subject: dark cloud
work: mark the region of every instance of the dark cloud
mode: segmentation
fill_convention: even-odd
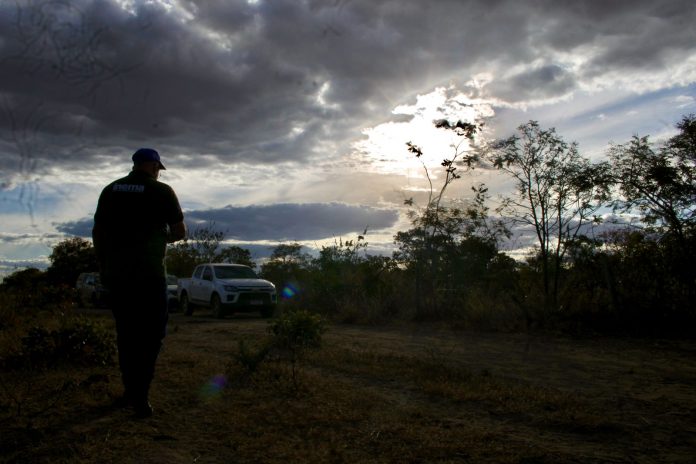
[[[336,203],[317,204],[279,204],[263,206],[236,207],[230,206],[215,209],[191,211],[185,212],[186,222],[191,230],[204,227],[212,227],[216,230],[224,232],[228,239],[247,241],[297,241],[330,239],[363,232],[366,228],[372,232],[390,228],[395,225],[399,214],[393,210],[375,208],[364,206],[354,206]],[[65,234],[89,237],[93,223],[91,218],[57,224],[56,229]]]
[[[213,222],[218,229],[225,231],[228,237],[239,240],[316,240],[343,236],[354,233],[360,233],[366,228],[373,232],[392,227],[398,219],[397,211],[361,206],[354,206],[336,203],[318,204],[280,204],[264,206],[234,207],[230,206],[223,208],[190,212],[185,215],[190,224],[206,225]]]
[[[574,76],[564,69],[555,65],[550,65],[523,72],[504,80],[498,81],[490,86],[493,93],[501,98],[511,102],[525,101],[538,98],[543,99],[563,96],[573,90],[576,84]]]
[[[109,0],[74,0],[63,2],[1,2],[0,7],[0,100],[3,107],[0,129],[8,145],[0,145],[0,166],[12,165],[3,158],[22,159],[21,170],[40,159],[34,170],[48,164],[103,163],[98,157],[146,144],[166,149],[167,153],[190,156],[206,166],[214,158],[259,163],[300,160],[343,150],[372,119],[382,119],[396,103],[450,79],[466,80],[480,69],[500,73],[536,62],[547,63],[490,87],[511,100],[553,97],[568,93],[582,77],[637,70],[658,72],[684,61],[696,48],[695,10],[688,0],[537,2],[502,0],[483,2],[396,0],[387,1],[345,0],[335,2],[280,0],[251,3],[244,0],[220,2],[199,1],[179,2],[187,11],[169,10],[155,2],[134,2],[132,14]],[[590,65],[574,76],[554,62],[552,52],[579,53],[583,47],[594,50]]]
[[[54,224],[56,230],[67,235],[72,235],[80,237],[91,237],[93,225],[94,223],[92,218],[87,218],[81,220],[73,221],[69,221],[62,223]]]
[[[608,72],[619,72],[629,74],[640,72],[658,72],[678,63],[677,57],[684,59],[693,54],[696,37],[696,31],[692,26],[696,20],[696,9],[687,1],[662,0],[653,2],[645,1],[633,2],[619,1],[596,4],[590,1],[580,2],[551,2],[548,6],[547,20],[539,37],[551,47],[563,51],[573,51],[582,46],[592,49],[593,57],[585,68],[581,70],[578,78],[598,76]]]
[[[5,243],[19,243],[23,242],[27,240],[35,239],[35,236],[31,234],[0,234],[0,242]]]

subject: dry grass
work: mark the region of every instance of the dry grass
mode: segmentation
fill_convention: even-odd
[[[696,345],[690,342],[590,340],[456,332],[436,327],[373,328],[350,326],[329,326],[322,348],[309,352],[299,372],[299,385],[293,384],[283,355],[270,357],[252,375],[233,361],[243,338],[251,348],[266,335],[266,321],[241,317],[218,321],[201,314],[188,319],[174,314],[151,394],[156,416],[146,420],[134,420],[128,412],[109,410],[110,400],[121,392],[117,368],[55,370],[2,376],[10,392],[21,392],[23,410],[18,413],[8,391],[0,391],[0,454],[2,462],[233,463],[341,462],[402,463],[622,463],[693,462],[696,448]],[[106,313],[94,312],[95,316],[109,320]]]

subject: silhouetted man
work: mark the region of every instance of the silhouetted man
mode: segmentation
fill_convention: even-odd
[[[124,394],[117,404],[133,407],[138,418],[151,416],[153,411],[148,398],[150,385],[154,375],[155,365],[165,335],[168,316],[166,289],[166,274],[164,261],[167,244],[183,239],[186,233],[182,212],[177,198],[171,187],[158,181],[159,171],[165,169],[156,150],[142,147],[133,154],[133,169],[127,176],[111,183],[102,191],[94,217],[93,239],[100,266],[101,278],[109,293],[110,304],[116,324],[119,361],[124,389]]]

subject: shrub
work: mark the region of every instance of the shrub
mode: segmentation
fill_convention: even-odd
[[[267,340],[262,341],[259,346],[252,346],[245,338],[239,339],[237,352],[233,354],[234,364],[242,369],[243,376],[244,380],[248,380],[252,375],[258,371],[262,364],[266,360],[271,348],[271,343]]]
[[[61,327],[53,329],[41,326],[32,326],[21,339],[21,344],[18,352],[6,358],[3,363],[5,368],[20,368],[43,369],[62,365],[91,366],[111,365],[116,352],[115,341],[111,332],[97,322],[82,318],[77,318],[63,323]]]
[[[268,337],[255,343],[250,343],[245,339],[240,339],[227,377],[240,379],[245,382],[251,379],[269,361],[275,362],[269,372],[275,381],[283,378],[282,373],[285,369],[285,362],[289,363],[292,388],[296,394],[299,389],[299,367],[307,349],[321,347],[322,335],[325,331],[325,324],[322,317],[303,309],[296,309],[285,311],[268,326]]]
[[[286,350],[300,355],[306,348],[318,347],[321,345],[322,335],[325,331],[325,324],[323,318],[306,310],[300,309],[286,312],[279,317],[270,325],[269,330],[273,337],[273,344],[275,348]]]

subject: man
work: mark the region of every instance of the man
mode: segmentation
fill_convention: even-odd
[[[183,239],[186,233],[182,212],[177,198],[171,187],[158,181],[160,171],[165,169],[156,150],[142,147],[133,154],[133,169],[127,176],[111,183],[102,191],[94,217],[93,240],[99,262],[102,281],[108,291],[116,326],[119,361],[125,395],[116,403],[134,408],[137,417],[149,417],[153,412],[148,397],[156,362],[165,334],[168,315],[167,308],[165,258],[166,244]]]

